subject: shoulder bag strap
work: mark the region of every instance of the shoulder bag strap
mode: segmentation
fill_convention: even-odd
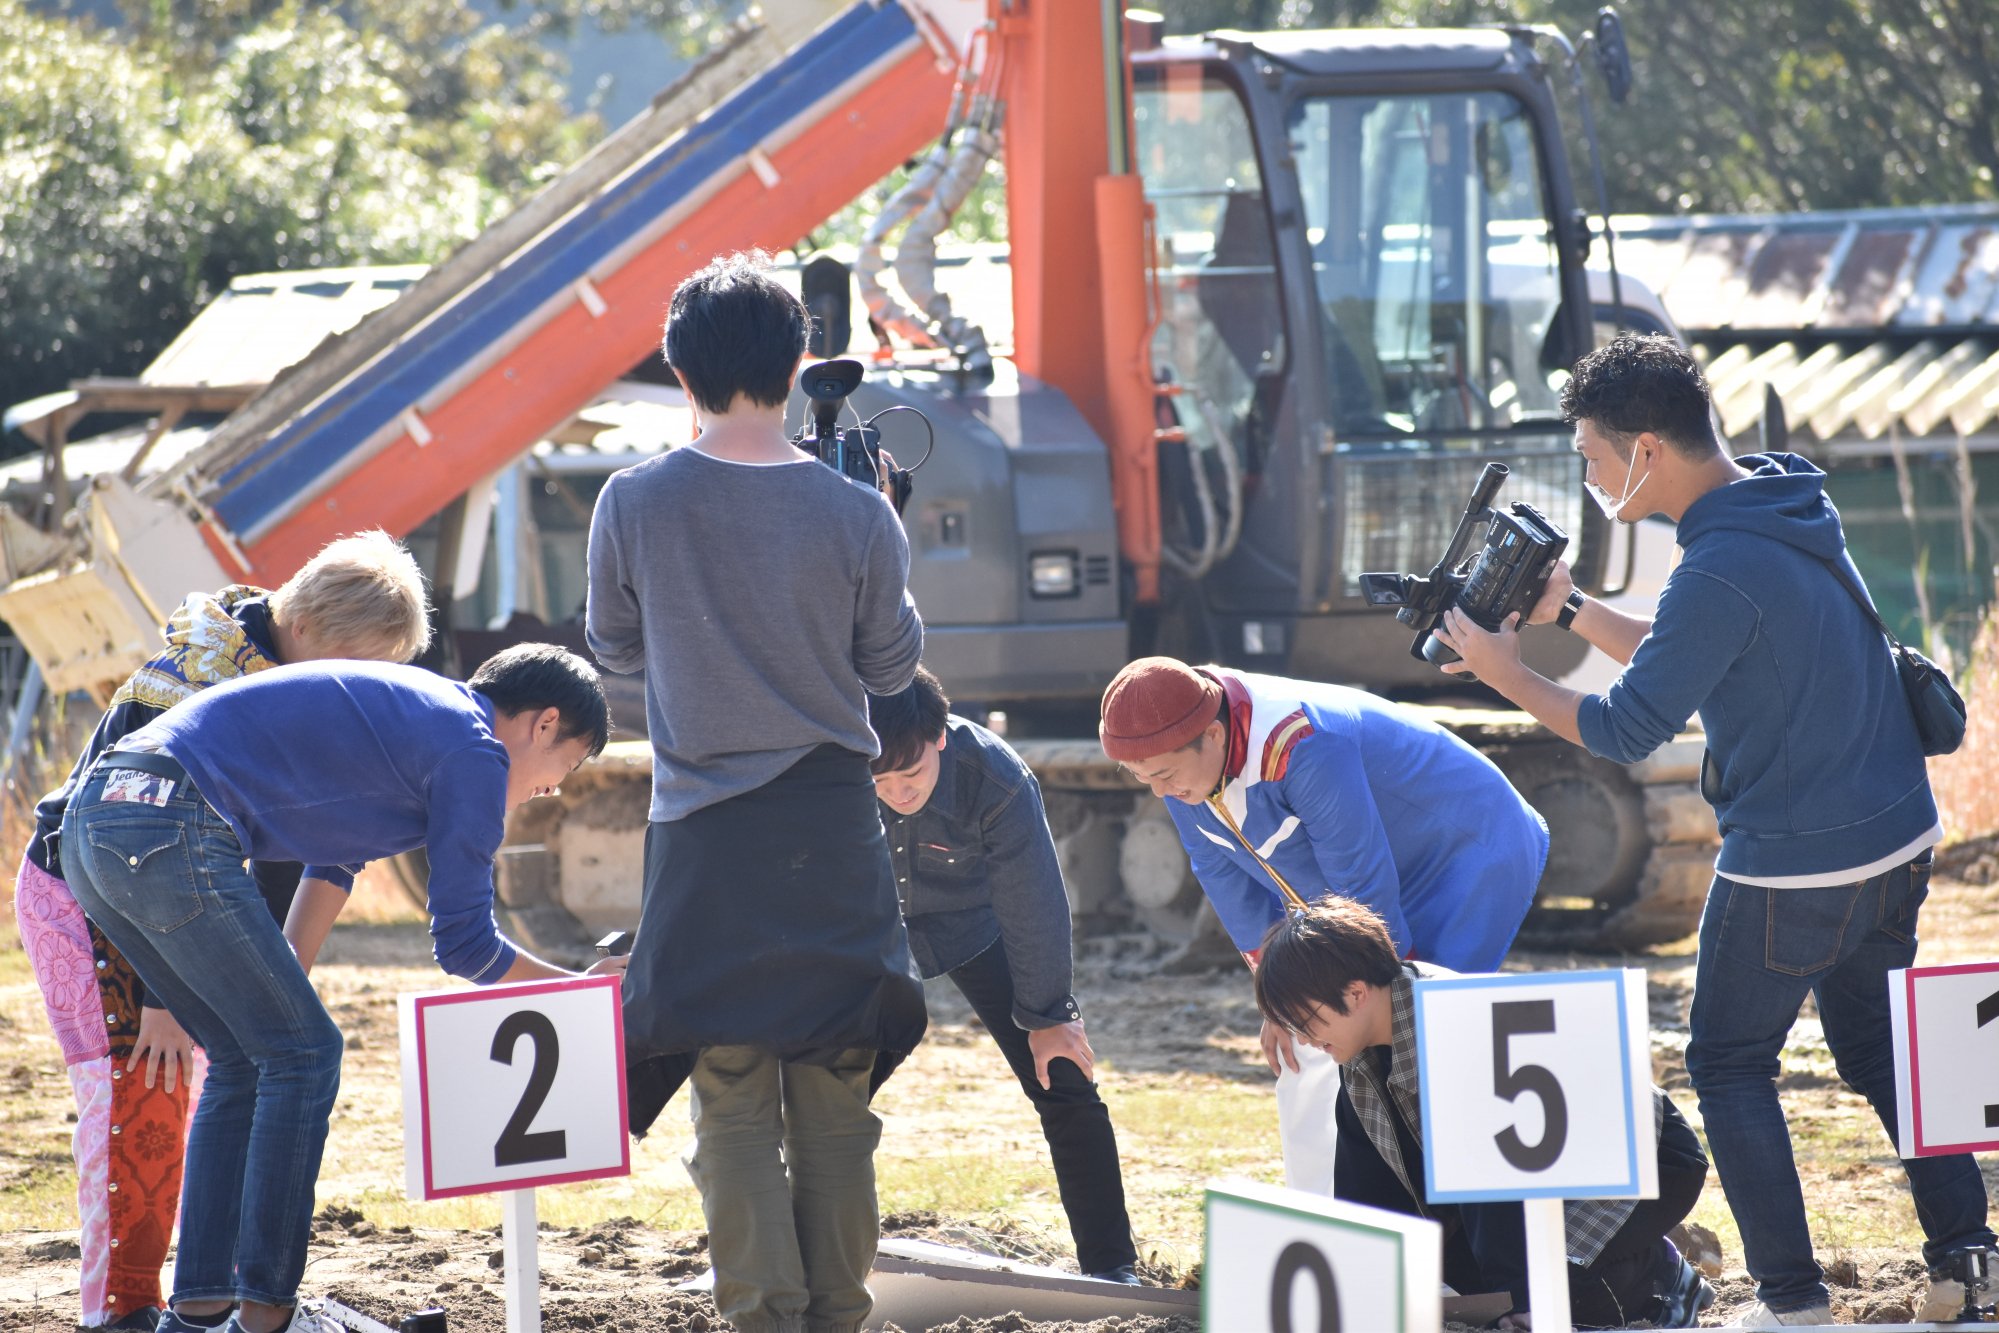
[[[1899,655],[1902,649],[1902,645],[1861,590],[1848,576],[1844,567],[1834,560],[1824,558],[1823,562],[1847,591],[1882,635],[1886,637],[1895,653]]]

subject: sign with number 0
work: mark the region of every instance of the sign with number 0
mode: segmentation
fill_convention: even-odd
[[[1895,970],[1887,973],[1897,1078],[1900,1152],[1903,1158],[1999,1150],[1999,961]]]
[[[1203,1275],[1204,1328],[1260,1333],[1427,1333],[1441,1327],[1441,1229],[1435,1221],[1337,1201],[1301,1191],[1234,1181],[1210,1187],[1206,1195],[1206,1247]]]
[[[1525,1199],[1649,1198],[1657,1195],[1656,1126],[1651,1087],[1644,972],[1636,968],[1611,971],[1464,976],[1419,980],[1414,987],[1427,1191],[1435,1203]]]
[[[616,977],[586,977],[399,996],[407,1190],[412,1198],[433,1199],[630,1174],[620,993]]]

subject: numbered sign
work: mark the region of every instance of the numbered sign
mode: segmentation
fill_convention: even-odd
[[[1897,1076],[1900,1152],[1906,1158],[1957,1153],[1999,1150],[1999,962],[1902,969],[1887,973]]]
[[[1420,979],[1414,989],[1427,1187],[1432,1202],[1657,1197],[1657,1159],[1643,971],[1627,970]]]
[[[1234,1181],[1210,1187],[1206,1194],[1206,1246],[1202,1285],[1205,1328],[1255,1333],[1337,1333],[1342,1330],[1388,1333],[1432,1333],[1441,1327],[1441,1229],[1434,1221],[1347,1203],[1299,1191]]]
[[[586,977],[399,996],[407,1188],[411,1197],[425,1200],[630,1174],[620,995],[616,977]]]

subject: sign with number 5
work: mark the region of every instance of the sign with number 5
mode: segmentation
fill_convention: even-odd
[[[1903,969],[1887,973],[1897,1079],[1900,1153],[1904,1158],[1999,1150],[1999,961]]]
[[[1434,1203],[1527,1199],[1648,1198],[1657,1194],[1657,1165],[1644,976],[1637,970],[1466,976],[1420,980],[1414,986],[1427,1194]]]
[[[407,1192],[424,1200],[630,1174],[620,994],[617,977],[586,977],[399,996]]]

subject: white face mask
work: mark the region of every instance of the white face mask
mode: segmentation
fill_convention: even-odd
[[[1646,473],[1633,484],[1632,469],[1628,467],[1624,493],[1619,497],[1614,497],[1592,480],[1584,482],[1586,490],[1608,519],[1614,522],[1623,521],[1620,517],[1622,510],[1637,494],[1650,475],[1649,466]],[[1634,449],[1633,463],[1638,455]]]

